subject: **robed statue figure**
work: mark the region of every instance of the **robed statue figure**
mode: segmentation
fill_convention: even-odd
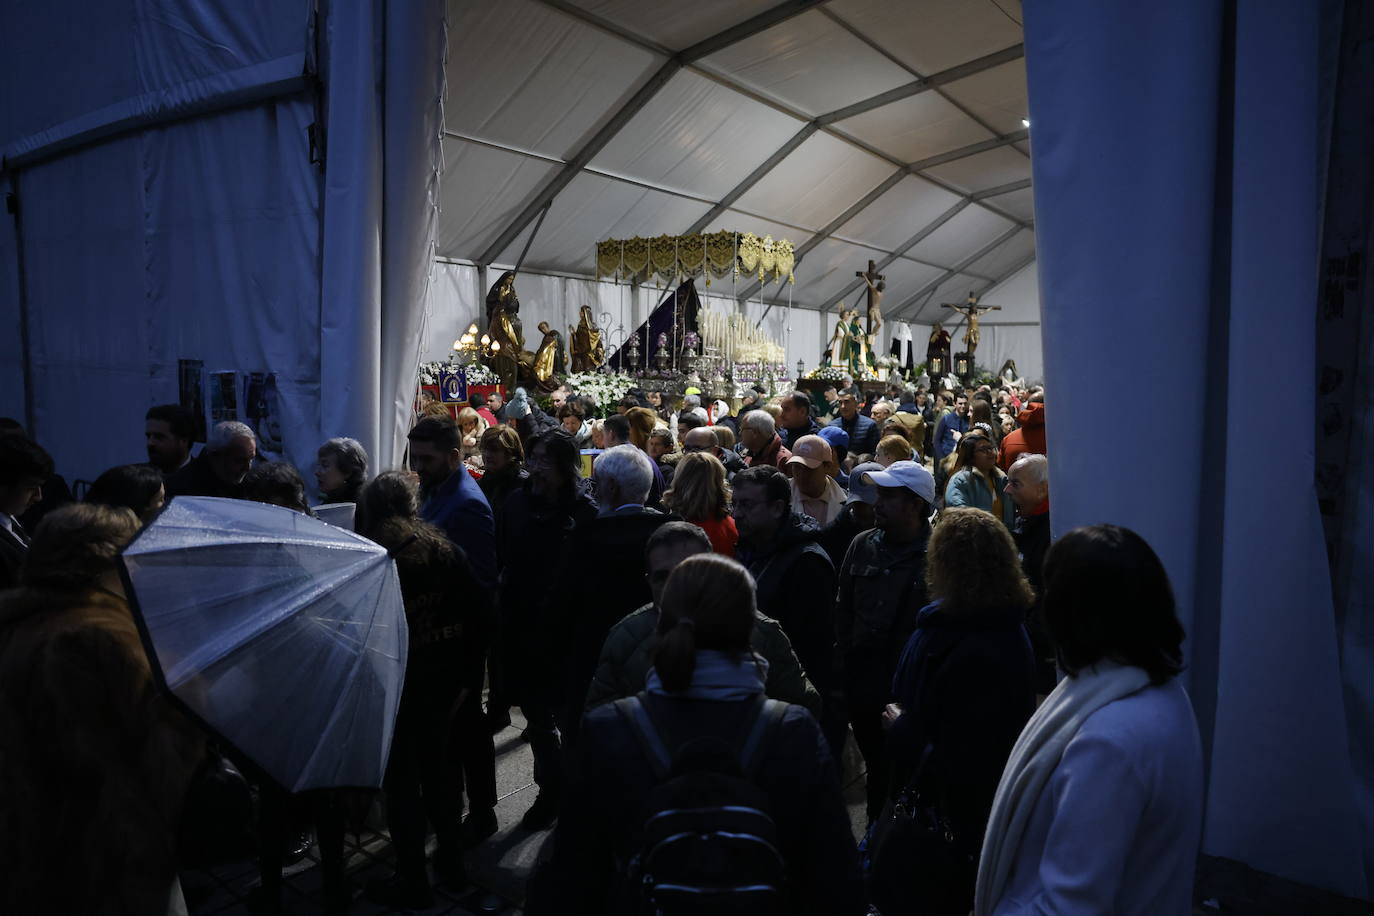
[[[561,384],[559,377],[566,372],[563,348],[563,339],[561,334],[549,326],[547,322],[541,321],[537,327],[544,336],[534,358],[533,370],[536,383],[541,390],[552,392]]]
[[[596,371],[605,361],[605,351],[600,328],[594,323],[591,306],[583,305],[580,310],[579,324],[574,328],[570,328],[571,336],[570,350],[571,354],[571,368],[574,373]]]
[[[532,370],[534,354],[525,350],[522,326],[518,315],[519,301],[514,289],[515,272],[507,270],[492,287],[486,298],[488,325],[488,334],[492,340],[500,344],[500,348],[489,357],[488,364],[506,386],[513,389],[519,376],[528,376]]]
[[[942,328],[941,323],[935,322],[929,340],[927,352],[927,371],[933,383],[947,376],[951,372],[950,353],[950,334]]]

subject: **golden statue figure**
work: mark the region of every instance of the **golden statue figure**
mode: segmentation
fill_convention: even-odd
[[[541,321],[537,327],[543,335],[542,341],[534,358],[533,371],[537,386],[542,390],[549,392],[556,390],[561,383],[559,376],[566,372],[562,335],[550,327],[547,322]]]
[[[570,328],[571,341],[570,345],[571,359],[572,372],[588,372],[597,370],[605,361],[605,352],[601,329],[594,323],[591,306],[581,306],[579,325]]]

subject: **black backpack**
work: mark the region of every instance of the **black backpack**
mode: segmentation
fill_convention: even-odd
[[[768,796],[754,781],[767,746],[788,705],[759,695],[754,701],[743,732],[734,743],[713,735],[677,742],[641,695],[619,700],[614,705],[638,739],[659,783],[647,797],[639,850],[624,869],[624,912],[669,916],[692,916],[696,914],[765,916],[784,911],[785,867],[776,825],[768,813]]]

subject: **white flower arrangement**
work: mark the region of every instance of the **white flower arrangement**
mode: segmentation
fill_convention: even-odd
[[[471,386],[478,386],[497,385],[500,381],[497,375],[487,366],[478,363],[465,367],[464,371],[467,384]]]
[[[633,387],[637,384],[635,379],[628,375],[617,373],[584,372],[569,374],[564,381],[570,390],[578,394],[591,396],[596,402],[601,413],[614,412],[619,400]]]
[[[419,367],[419,380],[422,385],[435,385],[439,384],[440,373],[451,368],[449,363],[445,361],[433,362],[421,363]]]
[[[805,378],[837,382],[842,382],[849,373],[847,369],[833,366],[827,367],[818,367],[805,374]]]

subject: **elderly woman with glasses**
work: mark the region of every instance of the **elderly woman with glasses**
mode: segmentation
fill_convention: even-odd
[[[945,489],[945,508],[968,507],[983,509],[1001,520],[1010,529],[1015,520],[1015,505],[1010,499],[1003,496],[1007,481],[1006,475],[997,467],[998,449],[988,434],[980,428],[975,428],[961,438],[958,444],[954,468]]]

